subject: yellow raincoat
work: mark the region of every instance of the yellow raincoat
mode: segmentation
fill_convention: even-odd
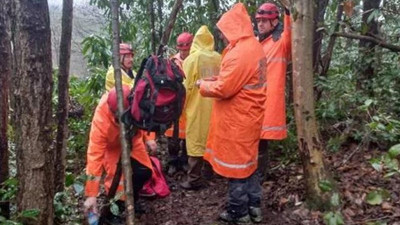
[[[218,75],[221,58],[220,54],[214,51],[214,38],[206,26],[202,26],[195,35],[193,43],[190,50],[190,55],[185,60],[183,64],[183,69],[186,76],[184,83],[186,90],[186,99],[184,111],[186,118],[186,139],[187,155],[195,157],[202,157],[204,153],[206,145],[209,127],[210,118],[212,109],[213,99],[207,98],[201,96],[199,90],[195,85],[195,82],[199,79],[206,79],[213,76]]]
[[[105,83],[106,91],[108,91],[114,87],[115,85],[114,74],[114,70],[113,66],[110,66],[107,72],[106,77]],[[122,83],[123,85],[127,85],[131,88],[132,87],[134,83],[134,79],[129,76],[125,71],[121,69]],[[132,70],[134,77],[136,74],[136,72]]]

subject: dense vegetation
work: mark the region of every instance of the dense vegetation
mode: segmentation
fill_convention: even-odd
[[[351,39],[337,36],[329,59],[330,67],[325,73],[319,67],[320,61],[316,62],[315,76],[316,110],[321,134],[328,154],[337,152],[352,144],[358,145],[355,151],[363,151],[380,150],[381,156],[370,159],[371,166],[383,173],[384,177],[400,176],[398,160],[400,146],[391,147],[399,143],[400,136],[400,56],[397,50],[384,47],[378,44],[365,46],[359,39]],[[80,201],[83,197],[85,156],[89,129],[93,111],[104,89],[105,73],[111,61],[111,25],[109,1],[103,0],[91,0],[90,4],[95,5],[104,12],[107,22],[104,26],[103,33],[93,34],[85,38],[82,43],[82,51],[87,61],[90,71],[90,76],[86,78],[72,77],[70,81],[70,106],[68,123],[69,131],[67,154],[67,163],[66,188],[64,192],[57,193],[54,200],[56,217],[59,222],[65,224],[80,224],[83,216],[80,210]],[[348,33],[367,36],[373,35],[376,40],[396,46],[400,46],[400,0],[378,1],[380,7],[366,11],[363,7],[367,1],[357,0],[350,1],[332,0],[327,2],[322,20],[316,22],[316,32],[322,34],[322,44],[318,54],[323,58],[330,54],[330,43],[335,32]],[[121,0],[121,40],[132,43],[136,49],[135,60],[136,69],[141,59],[150,54],[161,38],[169,10],[175,2],[170,0],[143,1]],[[201,25],[206,24],[212,29],[221,13],[230,7],[232,1],[224,0],[187,0],[179,14],[169,44],[172,55],[175,37],[182,31],[195,32]],[[287,93],[289,136],[285,141],[273,143],[273,147],[281,152],[279,156],[281,163],[287,165],[298,161],[297,152],[297,144],[292,106],[291,71],[288,71]],[[13,149],[13,131],[10,126],[8,137],[11,155],[10,160],[12,178],[7,181],[4,188],[0,190],[1,200],[10,200],[14,204],[18,182],[15,177],[15,153]],[[38,214],[34,210],[12,215],[12,220],[6,220],[0,216],[0,223],[11,224],[19,224],[20,218],[33,218]],[[342,224],[340,214],[326,214],[326,224]],[[375,205],[375,199],[387,195],[384,190],[371,193],[369,200]],[[262,1],[250,1],[244,1],[249,7],[249,12],[254,13],[256,8]],[[369,34],[371,22],[378,26],[377,33]],[[336,17],[339,9],[344,12],[340,18]],[[324,188],[330,189],[329,184],[320,184]],[[53,96],[53,106],[57,105],[57,99]],[[154,17],[154,24],[151,23],[150,14]],[[368,18],[362,19],[364,14],[368,14]],[[152,42],[152,30],[155,36]],[[350,158],[354,152],[348,152]]]

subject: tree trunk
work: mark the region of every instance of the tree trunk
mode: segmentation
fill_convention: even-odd
[[[313,33],[314,31],[313,46],[313,64],[314,72],[318,72],[321,64],[321,52],[322,42],[324,34],[324,30],[318,30],[318,28],[323,26],[324,24],[324,18],[327,6],[329,1],[327,0],[316,0],[314,4],[315,4],[315,12],[313,18],[314,18],[313,25],[314,23]]]
[[[314,63],[314,72],[319,73],[319,76],[326,77],[328,71],[330,66],[331,60],[333,53],[337,37],[336,35],[331,35],[329,39],[327,49],[324,54],[322,58],[320,58],[321,63],[321,69],[318,69],[318,65],[316,68]],[[343,9],[343,5],[341,0],[338,4],[338,6],[336,14],[336,19],[334,29],[335,33],[336,32],[338,31],[340,27],[340,22],[342,21]],[[321,88],[316,88],[316,101],[318,102],[320,99],[322,95],[323,89]],[[319,53],[317,54],[320,54],[321,49],[319,49]]]
[[[300,154],[302,160],[305,179],[305,186],[307,197],[307,201],[311,207],[315,207],[320,209],[329,205],[329,193],[325,193],[318,187],[321,181],[330,180],[325,168],[323,158],[323,149],[318,131],[314,108],[313,81],[313,64],[312,60],[313,48],[313,40],[314,26],[312,21],[314,12],[313,0],[295,0],[295,6],[296,16],[292,16],[293,23],[292,38],[293,77],[294,107],[297,130],[297,136]]]
[[[326,76],[327,73],[329,69],[332,56],[334,48],[334,46],[336,42],[336,35],[331,35],[331,36],[329,40],[327,49],[322,59],[322,69],[320,75],[321,76]],[[340,26],[340,22],[342,21],[343,11],[343,6],[340,1],[337,9],[335,25],[334,30],[336,32],[339,30]]]
[[[375,48],[376,44],[365,40],[360,40],[360,48],[361,62],[359,70],[359,74],[357,84],[357,89],[366,91],[369,97],[372,95],[371,79],[372,79],[375,72],[376,57],[375,52]],[[365,35],[374,37],[379,35],[378,27],[377,18],[370,19],[370,22],[368,19],[373,11],[380,8],[379,7],[381,0],[363,0],[363,11],[364,13],[362,17],[362,24],[363,30]]]
[[[159,23],[158,36],[158,40],[161,40],[162,39],[163,25],[163,14],[162,10],[164,5],[163,0],[157,0],[158,5],[157,3],[158,19]]]
[[[72,31],[73,9],[73,0],[64,0],[63,3],[62,26],[60,46],[59,72],[58,77],[58,97],[57,120],[58,120],[57,129],[56,146],[54,162],[55,162],[55,171],[54,169],[55,176],[54,180],[55,184],[55,191],[60,192],[64,190],[64,186],[66,162],[66,149],[68,129],[67,123],[69,99],[69,73],[70,65],[71,45]]]
[[[180,8],[182,7],[183,0],[176,0],[171,11],[171,13],[167,24],[166,29],[163,34],[160,45],[160,47],[158,50],[158,54],[161,54],[162,52],[162,48],[167,44],[174,25],[175,23],[176,18]]]
[[[155,18],[154,5],[154,1],[152,0],[148,0],[148,12],[150,15],[150,20],[151,38],[151,44],[152,54],[155,54],[156,52],[156,39],[155,22]]]
[[[8,80],[10,76],[11,72],[11,51],[9,15],[10,11],[9,6],[9,1],[5,4],[0,5],[0,71],[0,184],[7,180],[9,176],[8,157],[8,140],[7,136],[8,118],[8,87],[9,83]],[[8,219],[10,215],[9,202],[5,202],[1,201],[0,206],[1,213]]]
[[[14,100],[13,107],[15,118],[14,125],[17,159],[17,175],[19,182],[17,198],[17,207],[19,212],[35,209],[40,211],[37,220],[28,219],[22,224],[44,224],[49,225],[53,224],[53,203],[54,191],[53,184],[54,154],[51,148],[52,138],[52,92],[53,88],[50,25],[48,4],[46,0],[15,0],[15,20],[16,25],[15,38],[15,72],[12,76],[12,93]]]
[[[118,106],[118,110],[120,125],[120,135],[122,150],[122,166],[124,177],[124,189],[126,198],[125,203],[127,213],[126,220],[126,225],[134,225],[134,220],[135,216],[134,209],[134,197],[133,193],[132,172],[131,162],[130,157],[130,153],[132,148],[130,138],[125,126],[122,121],[121,116],[123,112],[123,100],[122,83],[120,63],[119,46],[120,41],[119,24],[119,0],[111,0],[112,31],[113,33],[113,59],[114,75],[117,94]]]

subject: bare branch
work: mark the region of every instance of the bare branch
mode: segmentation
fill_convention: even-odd
[[[352,39],[356,39],[366,41],[373,43],[382,47],[390,50],[394,52],[400,52],[400,46],[394,45],[377,39],[369,36],[362,35],[350,33],[335,32],[333,35],[341,37],[344,37]]]

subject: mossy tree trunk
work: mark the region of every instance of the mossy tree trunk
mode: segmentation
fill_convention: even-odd
[[[317,123],[315,115],[315,108],[313,88],[314,84],[313,77],[313,44],[314,24],[313,20],[314,16],[314,0],[296,0],[294,6],[292,14],[292,48],[293,70],[293,83],[294,107],[297,130],[297,136],[299,148],[299,152],[302,160],[305,178],[305,187],[307,195],[307,202],[312,206],[321,209],[329,205],[330,197],[330,192],[323,192],[319,186],[321,182],[330,180],[323,159],[323,148],[318,131]]]

